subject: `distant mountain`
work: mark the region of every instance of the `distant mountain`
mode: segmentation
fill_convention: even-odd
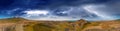
[[[28,19],[20,18],[21,17],[15,18],[14,17],[12,18],[0,19],[0,22],[3,22],[1,21],[6,22],[17,22],[26,20]]]
[[[119,20],[120,20],[120,19],[116,19]]]

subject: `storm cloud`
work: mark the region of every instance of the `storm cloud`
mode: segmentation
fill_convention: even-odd
[[[108,20],[115,19],[119,19],[120,17],[120,5],[119,7],[120,3],[120,0],[0,0],[0,18],[9,17],[15,16],[18,15],[21,17],[29,19],[42,20],[40,19],[47,20],[51,20],[49,19],[53,20],[57,19],[58,20],[77,20],[83,18],[89,20],[105,20],[106,18],[106,20],[110,19]]]

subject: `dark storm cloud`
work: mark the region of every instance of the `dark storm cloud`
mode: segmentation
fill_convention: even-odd
[[[90,17],[90,18],[96,18],[96,17],[99,17],[99,16],[104,17],[104,15],[100,13],[104,13],[104,14],[110,15],[112,17],[112,15],[116,16],[116,15],[118,16],[118,15],[120,15],[120,6],[119,5],[120,5],[120,0],[0,0],[0,13],[1,15],[10,15],[10,16],[16,16],[16,15],[20,15],[20,16],[26,14],[26,13],[23,13],[24,11],[28,11],[31,10],[31,11],[36,11],[34,9],[37,9],[37,11],[39,11],[40,12],[41,10],[46,10],[43,12],[51,14],[50,16],[52,15],[53,16],[59,17],[60,16],[60,17],[64,17],[65,16],[65,18],[67,17],[68,19],[70,17],[76,18],[77,17],[77,18],[81,18],[81,17],[84,18],[85,17],[86,18],[86,17]],[[86,11],[91,9],[95,9],[90,11]],[[90,7],[94,7],[89,9],[89,8],[87,8],[88,7],[90,6]],[[95,10],[95,12],[92,13],[91,11],[94,11]],[[87,10],[83,8],[86,7],[87,9]],[[84,6],[84,5],[88,5],[88,6]],[[101,6],[101,5],[105,5],[105,6]],[[31,12],[31,14],[35,12]],[[30,9],[28,10],[28,9]],[[46,12],[46,11],[48,11]],[[98,12],[96,13],[96,12]],[[70,19],[72,19],[70,18]],[[93,4],[93,5],[92,4]],[[91,5],[92,5],[92,6]],[[100,7],[99,6],[100,6]],[[72,7],[72,8],[71,8]],[[70,10],[71,10],[71,11]],[[69,11],[70,11],[70,12]],[[109,12],[108,12],[109,11]],[[50,13],[49,12],[50,12]],[[99,13],[98,13],[99,12]],[[39,13],[38,13],[39,14]],[[44,13],[43,13],[44,14]],[[48,14],[47,14],[48,15]],[[47,16],[46,16],[47,17]],[[49,16],[48,16],[49,17]],[[33,18],[33,17],[32,18]]]
[[[97,3],[95,4],[100,3],[105,3],[110,1],[112,0],[0,0],[0,6],[5,7],[7,6],[10,7],[8,6],[13,7],[21,7],[25,8],[23,7],[28,8],[42,8],[49,7],[53,7],[66,6],[78,6],[82,4]]]
[[[14,4],[14,0],[0,0],[0,7],[5,7],[11,5],[13,2]]]
[[[26,9],[30,9],[28,8],[33,9],[47,9],[45,8],[50,9],[54,9],[58,8],[62,6],[69,6],[67,7],[72,6],[78,6],[84,4],[88,4],[95,3],[93,4],[97,3],[95,4],[99,3],[97,4],[101,3],[105,3],[110,1],[112,0],[0,0],[0,8],[1,12],[4,11],[9,10],[7,11],[12,11],[12,9],[19,8]],[[20,10],[23,11],[25,10]],[[18,9],[18,11],[19,11],[19,10]]]

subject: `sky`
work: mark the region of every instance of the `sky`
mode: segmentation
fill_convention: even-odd
[[[17,16],[28,19],[33,20],[77,20],[81,19],[92,20],[109,20],[120,19],[120,0],[0,0],[0,19],[4,18],[8,18],[12,17]]]

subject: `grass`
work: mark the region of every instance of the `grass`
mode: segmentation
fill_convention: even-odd
[[[75,22],[75,21],[70,21],[70,22],[67,22],[65,21],[65,22],[51,22],[49,21],[49,22],[30,22],[28,21],[27,25],[24,25],[24,31],[65,31],[65,30],[75,30],[75,31],[80,31],[86,28],[89,28],[90,26],[99,26],[102,22],[89,22],[87,21],[87,23],[84,24],[84,25],[80,26],[80,23],[82,23],[83,22],[84,23],[85,21],[78,21],[78,22]],[[20,21],[24,21],[25,19],[22,19],[22,18],[8,18],[8,19],[0,19],[0,23],[9,23],[9,22],[16,23]],[[102,25],[102,28],[106,29],[110,27],[105,24],[105,25]],[[75,27],[73,27],[75,25]],[[119,20],[116,20],[119,21]],[[74,25],[71,24],[74,24]],[[26,24],[26,23],[25,23]],[[77,25],[77,26],[76,26]],[[8,30],[9,30],[9,29]]]
[[[16,23],[20,21],[26,20],[22,18],[8,18],[6,19],[0,19],[0,23],[7,23],[5,22],[10,23],[8,22]]]
[[[53,31],[51,30],[55,28],[54,27],[47,25],[40,23],[36,24],[32,24],[34,25],[30,24],[26,26],[25,27],[25,31]]]

